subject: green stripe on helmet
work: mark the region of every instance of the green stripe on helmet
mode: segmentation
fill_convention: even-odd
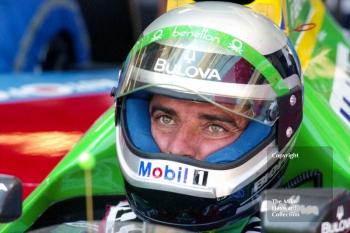
[[[243,41],[229,34],[208,28],[195,26],[185,26],[182,25],[178,26],[173,26],[160,29],[151,32],[139,39],[131,50],[131,55],[135,55],[139,50],[156,41],[168,39],[199,39],[214,43],[232,51],[235,54],[242,57],[252,64],[265,78],[270,84],[277,96],[282,96],[289,92],[289,90],[280,74],[266,57],[262,55],[256,50]]]

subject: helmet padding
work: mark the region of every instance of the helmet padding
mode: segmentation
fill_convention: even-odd
[[[153,138],[151,131],[151,123],[149,113],[149,98],[128,97],[126,101],[126,111],[127,127],[131,142],[139,149],[146,152],[159,153],[160,150]],[[272,127],[251,120],[250,123],[240,136],[239,138],[229,145],[208,156],[205,161],[212,163],[227,163],[235,161],[239,159],[248,152],[253,149],[270,134]]]

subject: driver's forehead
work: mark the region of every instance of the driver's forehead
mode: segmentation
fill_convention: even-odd
[[[220,108],[210,103],[198,102],[199,101],[184,100],[170,97],[161,95],[154,95],[151,100],[150,105],[150,111],[159,110],[170,110],[177,114],[192,115],[201,115],[205,114],[212,115],[225,115],[236,119],[237,115],[233,113]],[[224,106],[233,110],[236,106],[227,104]]]

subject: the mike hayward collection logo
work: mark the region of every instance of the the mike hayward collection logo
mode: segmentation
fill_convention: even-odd
[[[343,219],[343,218],[345,214],[344,206],[342,205],[341,205],[337,207],[336,216],[336,217],[338,221],[332,222],[322,222],[321,229],[321,233],[331,233],[346,232],[350,230],[350,217]]]
[[[271,212],[271,216],[274,217],[299,217],[303,215],[310,215],[319,216],[320,210],[319,212],[319,208],[315,205],[311,205],[307,204],[301,202],[301,198],[300,195],[293,195],[289,197],[281,199],[277,197],[270,199],[263,200],[261,206],[260,211],[263,212],[267,212],[267,211]]]
[[[141,160],[139,164],[138,171],[138,176],[158,180],[162,180],[166,181],[192,185],[206,186],[208,177],[208,171],[195,169],[187,167],[166,164],[160,165],[155,165],[149,161],[143,161]]]

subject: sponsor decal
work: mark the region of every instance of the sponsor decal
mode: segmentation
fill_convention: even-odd
[[[181,26],[180,29],[177,27],[175,27],[172,33],[172,38],[190,38],[206,40],[207,41],[214,42],[218,44],[220,44],[220,37],[217,36],[207,32],[210,30],[207,28],[203,28],[199,31],[191,30],[187,30]]]
[[[243,43],[242,41],[237,39],[233,39],[230,43],[228,47],[229,48],[235,52],[241,55],[243,52]]]
[[[252,51],[250,47],[241,40],[233,37],[227,34],[207,28],[203,27],[189,26],[185,26],[180,26],[169,27],[157,30],[146,35],[136,42],[132,50],[134,52],[136,52],[149,44],[156,41],[170,39],[198,39],[206,41],[217,44],[230,49],[234,52],[244,57],[244,53],[245,49]],[[254,53],[257,51],[252,52]]]
[[[259,192],[274,176],[278,173],[284,164],[285,162],[286,161],[281,159],[267,172],[258,180],[254,183],[253,189],[253,193]]]
[[[181,76],[191,78],[198,78],[202,79],[209,80],[221,81],[221,78],[217,69],[213,69],[207,68],[204,70],[200,67],[182,64],[177,64],[171,65],[166,59],[158,58],[154,67],[154,71],[161,73],[165,73],[165,74]]]
[[[344,213],[344,206],[340,205],[342,206],[338,206],[336,214],[336,217],[338,221],[332,222],[322,222],[321,228],[321,232],[324,233],[334,233],[348,231],[350,228],[350,217],[345,219],[343,219]]]
[[[152,179],[156,180],[160,180],[178,183],[185,184],[190,184],[204,186],[207,184],[208,172],[203,170],[198,170],[186,167],[179,166],[166,164],[161,166],[155,166],[151,161],[145,161],[141,160],[139,164],[138,172],[138,176]],[[194,177],[191,181],[190,177]]]
[[[161,29],[157,31],[156,31],[153,36],[151,40],[152,42],[155,41],[160,40],[162,38],[163,34],[163,30]]]
[[[195,170],[194,174],[193,183],[193,184],[197,185],[206,186],[207,180],[208,172],[203,170]]]

